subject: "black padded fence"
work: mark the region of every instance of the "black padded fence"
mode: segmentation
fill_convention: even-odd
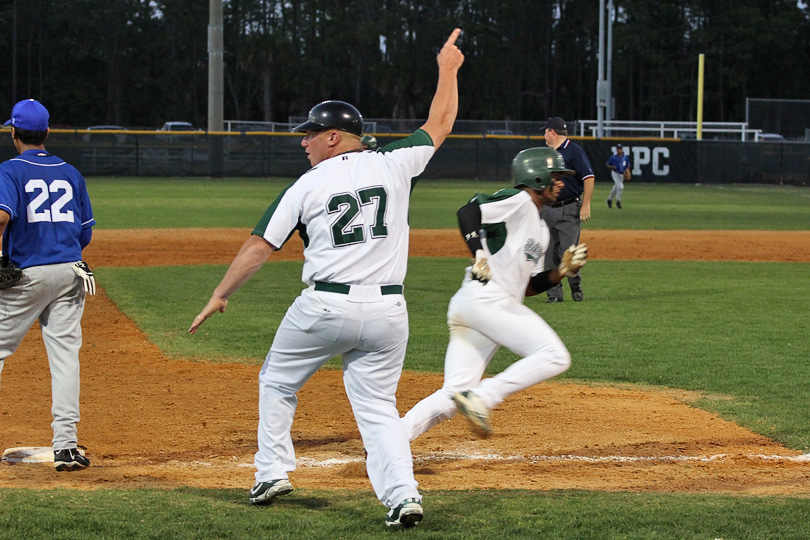
[[[141,131],[113,132],[62,131],[53,129],[46,143],[47,150],[72,164],[86,176],[134,176],[157,177],[191,176],[232,177],[298,177],[310,167],[299,134],[281,133],[235,133],[229,134],[187,133],[160,133]],[[668,183],[750,183],[810,185],[810,143],[790,142],[681,141],[677,139],[607,139],[573,138],[586,151],[598,181],[611,182],[605,163],[620,141],[633,164],[633,180],[641,182]],[[423,178],[470,179],[509,181],[511,159],[522,149],[546,145],[542,136],[504,136],[450,135],[426,168]],[[0,159],[5,160],[17,155],[12,144],[0,148]],[[380,134],[377,139],[381,145],[404,136],[393,134]]]

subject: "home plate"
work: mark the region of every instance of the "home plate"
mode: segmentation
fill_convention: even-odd
[[[5,450],[0,461],[4,461],[12,463],[53,463],[54,459],[54,455],[52,447],[18,447]]]

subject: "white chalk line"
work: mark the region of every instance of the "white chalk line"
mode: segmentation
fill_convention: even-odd
[[[473,461],[509,463],[570,462],[599,463],[649,463],[710,462],[723,461],[733,459],[746,459],[754,461],[810,463],[810,454],[791,456],[755,454],[719,454],[704,456],[606,456],[550,455],[528,455],[473,454],[441,453],[427,456],[414,456],[414,462],[418,464],[452,461]],[[296,459],[299,466],[308,467],[335,467],[365,461],[362,457],[331,458],[322,460],[304,457],[300,457]]]
[[[596,464],[607,463],[627,464],[640,463],[644,464],[699,462],[705,463],[726,461],[734,459],[743,459],[753,461],[772,463],[810,463],[810,453],[793,456],[757,454],[719,454],[699,456],[584,456],[568,454],[560,455],[521,455],[442,453],[414,457],[414,463],[422,465],[452,461],[476,461],[496,464],[501,463],[592,463]],[[345,456],[322,459],[301,456],[296,459],[297,466],[305,468],[331,468],[344,466],[355,463],[364,463],[364,456]],[[254,467],[253,462],[237,462],[238,458],[233,456],[230,463],[212,462],[198,460],[187,462],[172,460],[165,465],[184,467],[228,467],[241,468]]]

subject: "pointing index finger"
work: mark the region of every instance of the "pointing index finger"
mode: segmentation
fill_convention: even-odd
[[[449,37],[445,44],[445,46],[452,45],[450,46],[454,45],[461,32],[461,28],[455,28]]]

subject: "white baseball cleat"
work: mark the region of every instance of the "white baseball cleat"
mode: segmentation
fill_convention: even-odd
[[[470,424],[473,430],[482,437],[488,437],[492,431],[489,419],[489,410],[478,395],[471,391],[465,391],[454,394],[453,399],[460,414],[465,417]]]
[[[420,500],[416,498],[407,498],[398,505],[390,510],[385,519],[386,526],[393,526],[407,528],[415,527],[423,518],[423,511]]]
[[[251,505],[261,505],[268,504],[277,497],[284,495],[293,491],[293,487],[288,479],[279,479],[271,481],[256,483],[250,491],[249,496]]]

